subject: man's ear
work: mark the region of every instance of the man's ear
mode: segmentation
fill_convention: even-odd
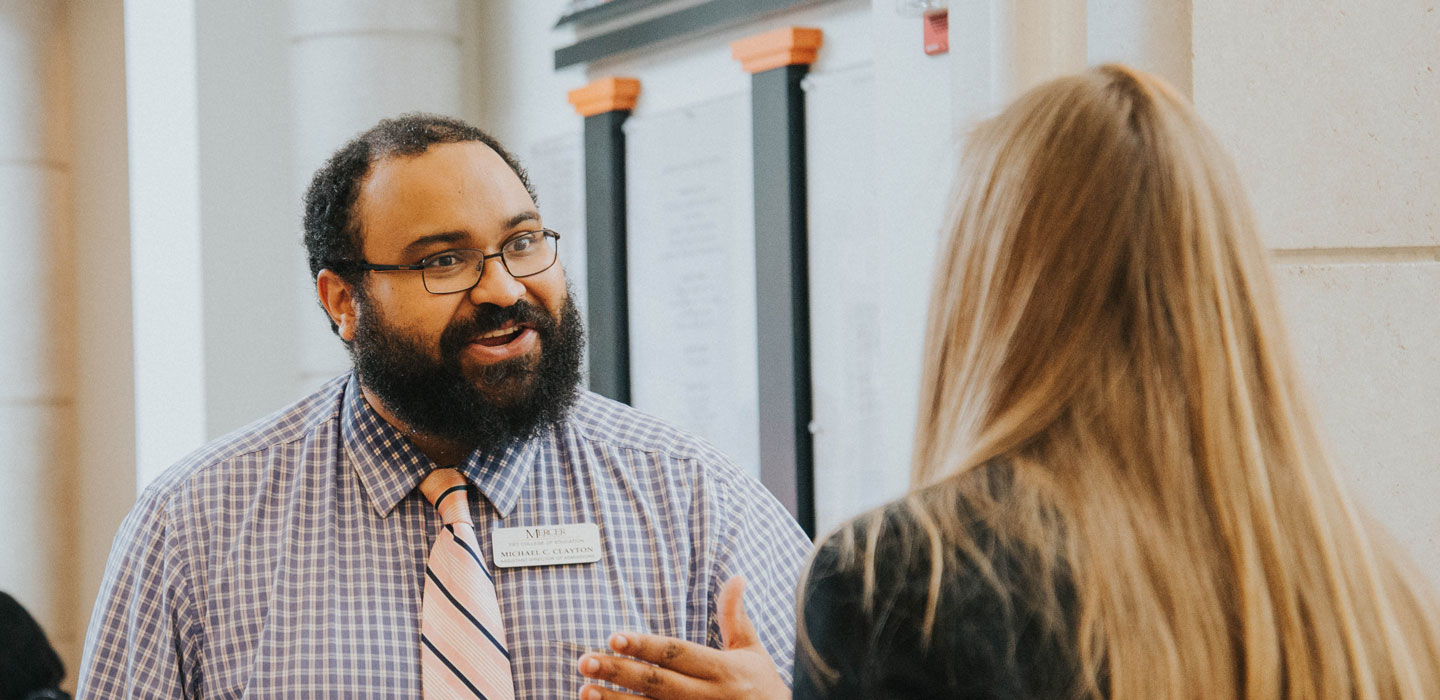
[[[317,293],[321,303],[336,326],[339,337],[347,343],[353,340],[357,325],[357,312],[354,292],[351,285],[330,269],[322,269],[318,274],[316,280]]]

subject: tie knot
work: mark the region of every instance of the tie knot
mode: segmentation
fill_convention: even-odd
[[[451,468],[434,469],[420,484],[421,491],[437,510],[444,525],[450,525],[460,522],[473,524],[468,505],[467,491],[468,483],[463,475],[458,470]]]

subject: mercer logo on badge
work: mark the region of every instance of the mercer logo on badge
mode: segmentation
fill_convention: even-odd
[[[558,528],[525,528],[526,538],[533,539],[563,535],[565,533],[564,529]]]

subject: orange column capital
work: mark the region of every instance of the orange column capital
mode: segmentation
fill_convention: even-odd
[[[795,27],[786,27],[734,41],[731,45],[732,57],[740,61],[744,70],[752,74],[789,65],[814,63],[817,52],[823,41],[823,31],[817,28]]]
[[[581,116],[588,117],[612,111],[632,111],[640,94],[640,81],[634,78],[622,77],[610,77],[597,80],[581,88],[568,92],[569,101]]]

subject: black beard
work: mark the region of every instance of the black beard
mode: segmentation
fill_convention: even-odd
[[[389,326],[376,306],[359,291],[356,301],[360,309],[355,337],[348,348],[360,380],[398,420],[415,432],[473,450],[534,438],[544,428],[561,420],[576,399],[585,337],[579,314],[568,288],[559,319],[523,299],[508,308],[483,303],[471,317],[453,321],[441,335],[436,359],[433,348],[414,336]],[[459,359],[464,348],[476,336],[499,328],[508,321],[532,325],[539,337],[539,355],[514,358],[465,372]]]

